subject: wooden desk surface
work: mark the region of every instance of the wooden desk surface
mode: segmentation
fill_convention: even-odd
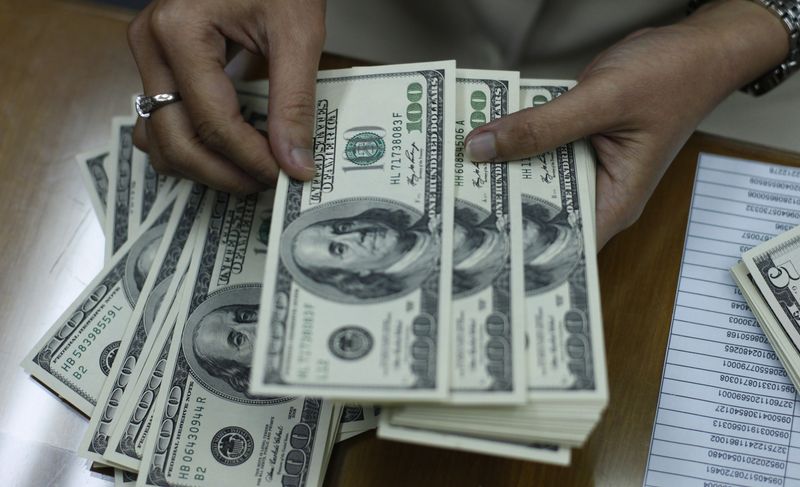
[[[73,454],[86,427],[86,420],[22,371],[18,363],[64,309],[101,268],[103,237],[73,158],[78,153],[105,143],[110,135],[109,117],[130,112],[129,95],[140,90],[138,75],[127,48],[124,32],[131,13],[91,5],[43,0],[3,0],[0,9],[0,285],[0,486],[113,486],[110,476],[88,470],[88,463]],[[697,155],[702,151],[800,166],[800,157],[696,133],[671,165],[638,223],[611,241],[599,256],[611,396],[605,416],[585,446],[574,451],[571,468],[563,468],[377,440],[371,434],[337,445],[327,476],[326,487],[421,486],[453,487],[484,486],[641,486],[659,387]],[[342,59],[326,58],[326,66],[343,66]]]

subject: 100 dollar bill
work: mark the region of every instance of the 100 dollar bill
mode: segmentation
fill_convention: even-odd
[[[22,363],[25,370],[51,388],[87,416],[91,414],[110,371],[124,332],[140,294],[172,211],[174,201],[165,201],[165,205],[155,210],[141,235],[122,246],[105,267],[40,340]]]
[[[153,426],[153,415],[157,397],[164,380],[164,376],[171,340],[185,293],[184,287],[179,285],[176,297],[161,328],[155,337],[135,383],[126,387],[120,402],[119,411],[114,414],[110,427],[111,432],[103,456],[102,463],[119,466],[132,471],[139,471],[146,439]]]
[[[524,273],[528,343],[528,389],[530,398],[559,400],[567,397],[605,404],[608,396],[596,256],[591,185],[588,180],[591,169],[581,166],[593,163],[591,155],[579,141],[519,162],[521,174]],[[552,101],[573,86],[573,81],[522,80],[521,81],[520,109],[530,108]]]
[[[132,231],[138,224],[134,225],[130,219],[130,215],[133,192],[132,191],[132,161],[135,148],[133,144],[134,117],[113,117],[112,122],[112,133],[111,156],[114,160],[110,165],[108,175],[109,180],[108,201],[104,226],[104,232],[106,236],[106,246],[105,250],[106,262],[127,242]]]
[[[406,401],[444,399],[449,390],[449,319],[452,259],[455,62],[446,62],[367,68],[321,73],[318,81],[314,143],[316,178],[304,184],[280,174],[266,274],[250,392],[256,394],[298,394],[338,398]]]
[[[464,139],[471,130],[517,110],[519,101],[519,75],[515,72],[458,69],[456,86],[455,159],[455,202],[454,229],[451,379],[451,401],[463,403],[523,403],[526,396],[524,302],[522,263],[522,224],[518,165],[502,163],[477,163],[464,160]]]
[[[320,483],[331,418],[331,404],[318,399],[291,397],[262,397],[251,395],[247,387],[256,322],[259,315],[259,298],[272,206],[272,191],[241,198],[218,192],[203,215],[204,229],[197,241],[185,283],[189,290],[174,330],[164,376],[164,386],[160,390],[154,417],[158,434],[148,434],[137,486],[159,485],[206,486],[251,484],[312,486]]]
[[[147,218],[150,212],[155,206],[159,198],[167,197],[169,191],[173,190],[178,180],[175,178],[158,174],[150,163],[148,154],[134,148],[131,163],[131,187],[129,215],[129,223],[134,232]]]
[[[104,226],[106,216],[107,202],[109,187],[108,171],[107,166],[110,153],[108,146],[97,150],[81,154],[76,157],[76,161],[80,170],[84,185],[88,193],[94,210],[101,227]]]

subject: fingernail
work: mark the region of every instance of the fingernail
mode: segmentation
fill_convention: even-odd
[[[483,132],[471,138],[466,145],[466,154],[468,159],[475,162],[480,162],[491,161],[497,157],[496,142],[494,133],[490,132]]]
[[[315,175],[315,166],[313,158],[313,153],[310,149],[294,148],[291,152],[291,163],[303,174],[310,178]]]

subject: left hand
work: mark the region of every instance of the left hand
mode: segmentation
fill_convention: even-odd
[[[636,221],[665,170],[697,125],[724,97],[782,61],[788,53],[788,36],[779,21],[760,5],[744,0],[724,0],[707,6],[680,23],[665,27],[637,31],[598,56],[584,71],[575,88],[543,106],[523,110],[475,129],[466,140],[468,156],[475,161],[510,161],[541,153],[583,137],[589,137],[598,157],[596,213],[598,249],[603,247],[610,238]]]

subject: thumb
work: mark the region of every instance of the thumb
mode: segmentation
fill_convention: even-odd
[[[595,224],[597,244],[597,251],[599,252],[613,236],[625,227],[624,218],[620,210],[625,207],[627,202],[621,201],[614,181],[602,165],[598,164],[596,178],[596,199]]]
[[[270,147],[280,166],[289,176],[303,180],[310,180],[315,174],[312,143],[312,127],[315,110],[315,94],[317,67],[320,59],[324,34],[307,33],[290,35],[271,41],[270,47],[269,64],[270,81],[269,90],[268,127]]]
[[[595,79],[587,79],[568,92],[545,104],[537,107],[524,109],[477,128],[468,135],[466,142],[467,157],[475,162],[516,160],[545,152],[583,137],[611,129],[618,123],[622,115],[619,105],[614,103],[605,82]]]

